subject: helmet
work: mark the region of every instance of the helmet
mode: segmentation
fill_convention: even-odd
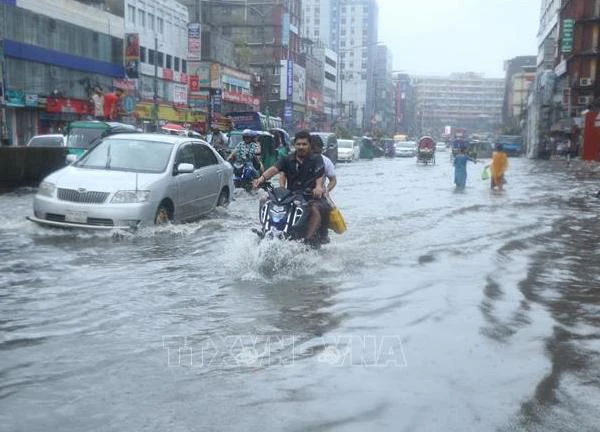
[[[255,136],[255,132],[252,130],[248,129],[244,129],[242,133],[242,137],[244,138],[247,137],[251,138]]]
[[[258,135],[257,131],[253,130],[251,130],[251,136],[254,138],[256,138]]]

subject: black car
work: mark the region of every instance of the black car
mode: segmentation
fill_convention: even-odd
[[[336,165],[338,158],[338,147],[337,138],[335,134],[331,132],[311,132],[312,139],[320,139],[323,144],[323,154],[329,158]]]

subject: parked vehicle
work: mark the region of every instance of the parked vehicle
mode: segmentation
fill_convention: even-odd
[[[438,143],[437,141],[435,148],[436,152],[443,151],[445,152],[447,147],[447,145],[445,142],[441,141],[439,141]]]
[[[226,118],[230,119],[233,124],[233,128],[237,130],[249,129],[259,131],[269,131],[270,129],[283,127],[283,123],[280,117],[264,114],[260,112],[250,111],[241,111],[237,112],[232,112],[225,114]]]
[[[521,156],[523,152],[522,144],[523,140],[522,136],[518,135],[502,135],[497,137],[494,144],[496,145],[501,144],[505,153],[509,156]]]
[[[41,225],[53,227],[95,229],[134,229],[141,225],[150,225],[193,220],[219,206],[228,204],[234,190],[232,166],[223,160],[207,142],[187,137],[161,134],[120,134],[104,138],[77,160],[75,155],[68,156],[72,164],[49,175],[42,181],[34,198],[33,213],[28,219]]]
[[[362,159],[373,159],[375,154],[375,147],[373,141],[370,137],[363,136],[356,139],[359,144],[360,151],[359,156]]]
[[[335,165],[338,160],[338,145],[337,138],[335,134],[331,132],[311,132],[311,136],[319,136],[323,142],[323,152]]]
[[[68,154],[73,154],[79,157],[87,150],[103,138],[112,135],[123,133],[141,133],[135,126],[117,122],[89,121],[75,121],[68,124],[66,138]]]
[[[403,141],[399,142],[395,142],[394,147],[395,145],[395,153],[397,157],[414,157],[416,154],[416,142],[412,141]]]
[[[66,147],[66,139],[64,135],[60,134],[45,134],[43,135],[37,135],[31,138],[27,144],[27,147]]]
[[[342,162],[351,162],[358,159],[360,150],[355,141],[348,139],[337,139],[338,147],[338,161]]]

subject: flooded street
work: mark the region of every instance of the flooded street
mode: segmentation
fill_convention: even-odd
[[[563,161],[512,159],[505,193],[492,193],[480,176],[482,165],[470,164],[466,192],[454,193],[448,153],[440,153],[437,166],[418,166],[413,159],[361,161],[337,167],[338,185],[333,194],[346,219],[349,230],[341,236],[331,233],[332,242],[315,253],[290,243],[266,242],[259,245],[250,229],[257,226],[257,197],[238,192],[236,201],[196,223],[116,236],[43,229],[24,219],[32,209],[33,189],[0,195],[0,429],[8,431],[366,431],[595,431],[600,423],[600,268],[598,240],[600,200],[592,195],[600,188],[600,175],[575,164],[568,168]]]

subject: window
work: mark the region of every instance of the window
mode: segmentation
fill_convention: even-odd
[[[155,52],[153,49],[149,49],[148,52],[148,62],[150,65],[154,65],[155,63]]]
[[[186,73],[187,73],[187,61],[183,59],[182,58],[182,63],[181,72]]]
[[[128,5],[128,16],[129,22],[134,23],[135,23],[135,7],[131,5]]]
[[[148,27],[150,30],[154,30],[155,28],[154,14],[148,13],[147,18],[148,16]]]
[[[145,17],[146,19],[145,11],[138,9],[138,22],[139,26],[144,27],[145,27]]]
[[[197,168],[197,164],[195,163],[194,150],[191,144],[186,144],[179,149],[177,156],[177,165],[181,163],[188,163],[193,165]]]
[[[145,63],[146,61],[146,47],[142,47],[141,45],[140,50],[140,61],[141,63]]]
[[[164,63],[164,54],[161,52],[157,52],[156,59],[157,64],[159,67],[163,67]]]
[[[180,69],[180,58],[178,57],[174,57],[174,70],[178,72]]]
[[[164,31],[164,21],[162,18],[158,17],[157,18],[157,31],[162,34]]]
[[[213,151],[209,149],[206,145],[202,144],[193,144],[194,149],[196,162],[196,168],[201,168],[206,166],[215,165],[218,163]]]
[[[171,54],[167,54],[167,69],[173,69],[173,56]]]

